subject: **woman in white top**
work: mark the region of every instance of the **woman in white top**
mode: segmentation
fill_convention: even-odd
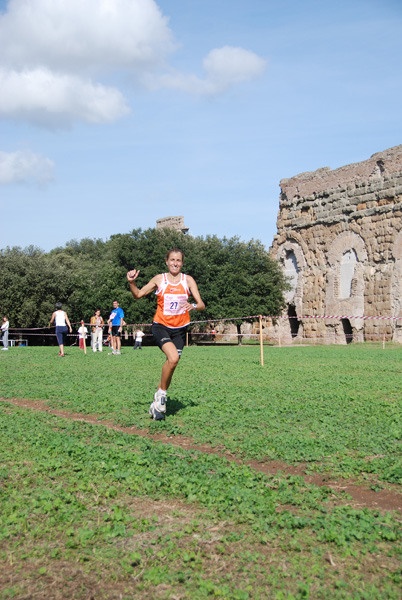
[[[2,334],[3,350],[8,350],[8,342],[9,324],[8,317],[4,316],[2,321],[1,330]]]
[[[62,310],[62,303],[55,303],[56,311],[52,315],[51,320],[49,325],[50,327],[55,320],[56,328],[56,335],[59,346],[59,356],[64,357],[64,352],[65,338],[68,328],[71,334],[72,332],[71,325],[66,312]]]
[[[103,333],[104,321],[101,315],[100,309],[96,309],[94,315],[90,318],[91,332],[91,344],[93,352],[97,352],[97,348],[102,353]]]

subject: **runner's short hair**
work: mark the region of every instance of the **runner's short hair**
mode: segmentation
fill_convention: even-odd
[[[182,257],[182,260],[184,260],[184,252],[180,249],[176,247],[169,250],[166,255],[166,260],[168,260],[171,254],[174,253],[181,253]]]

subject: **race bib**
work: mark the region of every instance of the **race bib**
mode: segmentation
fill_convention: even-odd
[[[187,302],[188,298],[186,294],[169,294],[165,293],[164,296],[163,314],[171,316],[184,314],[186,312],[183,305]]]

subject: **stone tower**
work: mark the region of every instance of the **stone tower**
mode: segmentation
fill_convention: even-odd
[[[370,159],[333,170],[327,167],[282,180],[276,235],[271,250],[273,256],[279,260],[293,287],[286,295],[288,319],[283,333],[292,341],[302,333],[304,337],[321,337],[328,342],[334,342],[394,340],[402,343],[402,145],[374,155]],[[342,318],[327,319],[319,317],[333,316]]]
[[[178,230],[185,234],[189,231],[189,228],[184,225],[184,216],[171,216],[163,218],[156,220],[156,228],[159,229],[166,228],[171,229]]]

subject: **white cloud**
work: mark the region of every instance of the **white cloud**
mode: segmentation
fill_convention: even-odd
[[[222,48],[212,50],[203,61],[203,65],[206,76],[202,79],[194,75],[186,75],[177,72],[173,72],[157,77],[151,77],[147,80],[151,85],[176,89],[197,95],[216,95],[224,92],[234,85],[262,76],[267,67],[267,62],[256,54],[242,48],[226,46]]]
[[[0,65],[0,117],[18,118],[48,127],[66,127],[78,120],[94,123],[111,122],[129,113],[126,101],[119,90],[93,82],[93,78],[112,71],[123,70],[136,73],[159,67],[163,64],[168,54],[174,50],[173,36],[168,26],[168,19],[162,15],[154,0],[10,0],[7,6],[7,12],[0,16],[0,36],[1,42]]]
[[[168,26],[168,18],[163,16],[154,0],[10,0],[7,11],[0,19],[0,39],[2,40],[1,63],[17,70],[28,67],[46,66],[52,69],[79,72],[89,69],[104,71],[111,68],[137,70],[160,64],[175,47],[172,33]]]
[[[31,182],[35,182],[43,184],[53,179],[54,164],[51,160],[33,152],[26,150],[10,153],[0,152],[0,184],[5,184]]]
[[[224,87],[229,86],[251,80],[262,75],[265,70],[267,65],[266,61],[252,52],[242,48],[225,46],[226,47],[212,50],[203,61],[203,65],[207,75],[208,80]]]
[[[212,50],[203,61],[205,79],[168,69],[168,59],[177,46],[167,18],[163,14],[154,0],[9,0],[6,11],[0,15],[0,37],[1,41],[0,64],[0,118],[16,118],[53,128],[69,126],[78,120],[94,123],[111,122],[127,114],[129,110],[125,99],[119,90],[96,82],[103,76],[123,72],[136,76],[140,82],[154,88],[167,87],[188,93],[207,96],[223,93],[232,86],[260,76],[266,68],[266,61],[249,50],[227,46]]]
[[[81,120],[94,123],[110,122],[130,112],[122,95],[116,88],[110,88],[70,75],[52,73],[48,69],[39,68],[34,70],[20,72],[0,70],[0,88],[3,92],[0,96],[0,116],[5,116],[32,121],[45,126],[68,126],[75,120]]]

